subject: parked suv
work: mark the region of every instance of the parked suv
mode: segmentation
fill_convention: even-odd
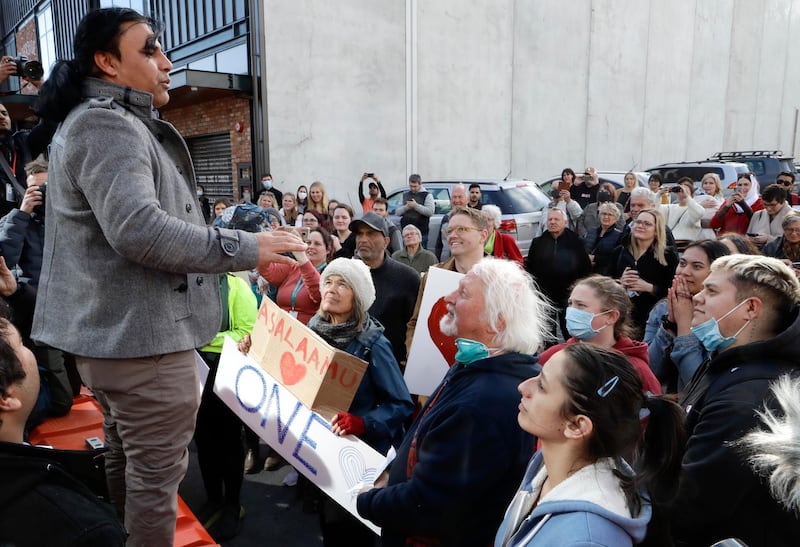
[[[486,180],[463,179],[446,181],[423,181],[424,189],[433,195],[435,203],[435,211],[430,221],[428,249],[434,252],[436,236],[439,232],[442,217],[451,210],[450,191],[455,184],[462,182],[467,188],[475,182],[481,186],[481,200],[483,204],[493,204],[498,206],[502,213],[500,231],[510,234],[514,237],[523,256],[527,255],[532,239],[538,235],[540,225],[550,200],[532,181],[520,180]],[[396,207],[403,204],[403,194],[409,189],[405,187],[389,192],[387,196],[389,204],[388,211],[391,219],[396,225],[400,226],[400,217],[395,214]]]
[[[700,161],[698,162],[679,162],[662,164],[646,170],[650,174],[657,173],[661,175],[665,184],[673,184],[683,177],[688,177],[695,181],[695,188],[699,190],[701,178],[709,172],[717,174],[720,178],[725,196],[732,194],[735,188],[739,173],[749,173],[750,169],[746,163],[727,161]]]
[[[781,150],[756,150],[750,151],[717,152],[708,159],[711,161],[732,161],[745,163],[749,168],[751,173],[755,175],[763,190],[766,185],[771,184],[775,181],[780,173],[786,171],[795,173],[796,169],[793,161],[793,157],[785,155]]]

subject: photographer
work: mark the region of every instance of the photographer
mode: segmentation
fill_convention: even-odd
[[[38,285],[42,262],[42,253],[44,242],[44,206],[48,164],[41,156],[24,166],[27,174],[26,190],[19,208],[14,208],[0,220],[0,252],[10,266],[18,265],[25,281],[34,287]]]
[[[376,199],[380,197],[386,199],[386,192],[380,180],[376,177],[374,173],[365,173],[362,174],[358,189],[358,197],[363,209],[364,214],[371,212]],[[365,180],[369,178],[374,180],[368,184],[368,197],[365,197],[363,190]]]
[[[12,119],[6,107],[0,103],[0,181],[3,185],[0,195],[0,215],[4,215],[19,206],[25,192],[26,182],[26,174],[23,167],[45,151],[58,124],[42,121],[30,131],[25,130],[12,133]],[[0,60],[0,85],[10,77],[18,74],[18,61],[23,60],[4,55]],[[32,76],[20,75],[20,79],[38,90],[44,84],[40,74],[34,70],[34,76],[38,74],[38,79]],[[29,65],[36,63],[28,61]]]

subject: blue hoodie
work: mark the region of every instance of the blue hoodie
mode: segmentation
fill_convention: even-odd
[[[509,506],[495,539],[495,547],[548,546],[562,545],[579,546],[603,546],[614,547],[629,546],[644,540],[651,515],[651,507],[644,499],[638,516],[633,517],[627,506],[625,496],[613,471],[614,467],[612,459],[603,459],[581,469],[555,487],[531,510],[538,497],[547,474],[541,452],[537,452],[532,459],[524,476],[521,487]]]

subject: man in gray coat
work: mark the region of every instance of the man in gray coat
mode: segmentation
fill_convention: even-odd
[[[74,354],[82,377],[96,396],[105,413],[106,468],[111,497],[130,534],[127,546],[172,546],[174,538],[178,486],[185,473],[200,393],[194,350],[209,342],[221,326],[221,309],[217,273],[262,267],[271,261],[290,261],[276,253],[306,249],[300,238],[283,232],[254,234],[206,226],[196,199],[196,180],[187,147],[175,128],[153,116],[153,109],[167,104],[171,64],[158,44],[156,23],[127,8],[110,8],[89,12],[80,23],[74,38],[75,59],[57,63],[40,93],[39,115],[61,124],[52,144],[46,211],[48,226],[32,338]]]

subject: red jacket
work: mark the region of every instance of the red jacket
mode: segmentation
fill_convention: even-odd
[[[496,230],[495,231],[495,236],[492,256],[516,261],[521,265],[523,265],[523,258],[514,238],[509,234],[502,233]]]
[[[733,232],[745,235],[751,219],[751,217],[744,213],[737,213],[734,207],[730,207],[725,213],[722,219],[719,219],[716,214],[711,218],[710,226],[721,234],[728,232]],[[753,204],[751,208],[753,212],[764,209],[763,203],[760,196]]]
[[[646,343],[634,340],[624,336],[621,336],[612,348],[623,353],[639,374],[645,392],[650,392],[654,394],[662,394],[661,385],[649,367],[648,345]],[[553,346],[544,351],[539,358],[539,364],[544,365],[552,356],[566,345],[579,342],[578,338],[571,337],[564,343]]]

